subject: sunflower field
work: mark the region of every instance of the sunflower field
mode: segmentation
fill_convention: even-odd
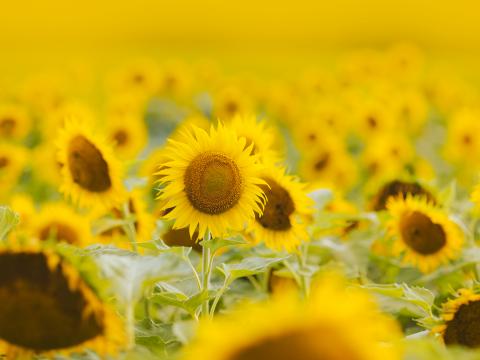
[[[117,3],[70,5],[51,0],[37,4],[9,4],[0,16],[0,272],[0,359],[249,360],[480,360],[480,87],[476,43],[480,44],[480,25],[474,15],[480,9],[437,6],[434,10],[406,0],[396,11],[376,0],[365,1],[365,8],[346,0],[353,11],[344,13],[335,6],[301,0],[297,6],[246,1],[243,5],[210,2],[161,5],[149,0],[135,4]]]

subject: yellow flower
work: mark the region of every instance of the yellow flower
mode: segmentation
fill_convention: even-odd
[[[447,160],[462,166],[467,161],[471,164],[480,164],[479,158],[480,156],[480,141],[476,135],[480,130],[480,111],[471,109],[462,109],[453,114],[447,124],[447,137],[444,149],[444,154]]]
[[[367,293],[359,289],[346,290],[341,282],[334,277],[328,280],[325,279],[315,287],[309,301],[302,302],[290,292],[280,293],[267,302],[258,304],[245,304],[227,315],[220,316],[213,320],[201,323],[194,341],[184,350],[183,360],[205,359],[214,360],[242,360],[273,359],[280,360],[297,359],[350,360],[400,360],[401,350],[398,344],[400,337],[400,331],[394,320],[380,313],[373,301]]]
[[[164,187],[160,192],[158,198],[165,202],[162,209],[172,209],[164,218],[175,220],[174,228],[181,228],[188,227],[191,235],[198,229],[200,240],[208,229],[214,237],[222,236],[229,230],[241,230],[247,222],[253,219],[255,213],[261,213],[263,194],[259,186],[263,181],[257,177],[258,165],[255,157],[250,155],[253,145],[245,149],[246,139],[240,137],[231,129],[219,123],[217,128],[212,127],[209,133],[195,126],[189,131],[185,132],[183,141],[170,140],[165,150],[165,155],[168,159],[163,168],[158,171],[160,182]]]
[[[286,175],[284,169],[276,168],[272,166],[267,166],[261,171],[260,176],[266,184],[261,186],[265,194],[266,201],[263,214],[257,214],[254,222],[251,223],[250,230],[254,233],[254,237],[257,242],[263,241],[268,247],[278,250],[283,249],[289,251],[293,251],[303,242],[308,241],[308,235],[306,231],[306,218],[311,212],[312,200],[307,196],[304,185],[291,176]]]
[[[44,142],[38,146],[33,149],[32,154],[33,158],[32,165],[34,175],[40,180],[57,187],[61,184],[61,173],[62,165],[59,161],[57,155],[57,150],[55,144],[51,142]]]
[[[249,97],[241,90],[238,87],[230,86],[221,89],[213,95],[213,117],[220,120],[225,121],[239,114],[241,115],[251,113],[253,109],[252,103]]]
[[[0,142],[0,197],[7,195],[10,190],[16,185],[28,161],[28,151],[26,148],[5,142]]]
[[[415,151],[409,139],[401,133],[383,133],[375,137],[371,137],[368,141],[367,145],[362,155],[362,160],[367,171],[375,180],[401,176],[405,171],[406,165],[414,161]]]
[[[147,144],[148,137],[146,125],[142,119],[134,116],[124,116],[111,117],[108,122],[106,132],[111,142],[113,142],[115,152],[121,159],[135,159],[143,148],[144,149]]]
[[[0,300],[2,304],[0,311],[0,353],[6,354],[7,360],[38,355],[49,357],[64,355],[90,350],[97,351],[100,356],[116,354],[126,341],[122,322],[116,315],[100,298],[83,277],[82,272],[57,253],[50,251],[31,248],[5,248],[0,251]]]
[[[159,89],[159,72],[158,65],[150,59],[142,58],[143,59],[138,59],[120,68],[116,69],[107,77],[107,89],[109,92],[120,93],[127,93],[131,92],[147,96],[151,95]]]
[[[0,139],[9,140],[21,140],[31,131],[32,125],[32,121],[30,116],[24,107],[19,105],[9,104],[2,104],[0,107]]]
[[[433,329],[433,332],[441,337],[446,345],[458,345],[472,348],[476,348],[480,347],[480,334],[478,328],[478,324],[480,320],[480,294],[476,291],[472,289],[461,289],[457,291],[456,298],[446,301],[442,307],[442,323]]]
[[[34,202],[32,198],[28,194],[24,193],[16,193],[10,198],[9,203],[10,208],[14,211],[19,214],[21,227],[25,227],[27,228],[34,218],[36,211]]]
[[[279,155],[274,148],[274,144],[276,135],[273,127],[267,125],[265,121],[257,121],[255,116],[246,116],[236,115],[228,124],[238,135],[240,137],[244,137],[246,140],[246,148],[253,144],[252,151],[252,155],[257,155],[262,163],[276,163],[280,161]]]
[[[358,170],[354,161],[345,148],[342,139],[331,135],[321,137],[315,146],[314,145],[302,147],[300,163],[300,174],[305,180],[314,184],[318,187],[328,187],[342,191],[346,190],[356,183],[358,176]]]
[[[40,211],[32,220],[32,236],[41,241],[54,240],[64,242],[80,247],[91,245],[90,223],[86,217],[76,212],[69,206],[61,202],[43,204]]]
[[[88,122],[75,119],[70,119],[60,133],[56,143],[58,150],[58,161],[63,165],[61,170],[62,180],[61,191],[75,203],[82,207],[93,206],[102,206],[107,209],[116,206],[124,199],[125,192],[122,182],[122,171],[121,164],[115,156],[112,147],[101,137],[93,131],[92,126]]]
[[[429,272],[436,268],[440,265],[458,257],[461,248],[464,242],[464,236],[458,225],[453,222],[444,211],[433,205],[424,197],[413,197],[410,193],[405,197],[390,198],[387,204],[387,209],[392,217],[388,224],[389,232],[395,239],[393,250],[395,255],[404,254],[404,262],[416,266],[423,272]]]

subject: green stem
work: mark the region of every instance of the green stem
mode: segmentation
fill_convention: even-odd
[[[202,291],[208,295],[209,289],[211,262],[212,261],[211,256],[211,251],[207,246],[203,246],[202,249]],[[207,295],[207,299],[202,303],[202,317],[208,317],[209,313],[209,300]],[[205,237],[205,242],[210,241],[210,234],[209,231]]]
[[[222,287],[219,290],[216,295],[211,308],[210,313],[211,318],[213,318],[217,306],[221,298],[227,289],[230,278],[229,274],[228,276],[225,277],[225,280]]]
[[[135,346],[135,327],[134,310],[134,306],[132,303],[128,303],[126,309],[126,321],[127,343],[127,350],[132,350]]]
[[[188,265],[192,271],[192,273],[193,273],[199,290],[202,290],[202,282],[198,273],[187,254],[186,254],[182,257],[184,257],[185,261]],[[202,251],[202,258],[203,256],[203,249]]]
[[[308,243],[303,243],[300,247],[300,251],[297,257],[297,258],[299,265],[300,272],[300,276],[301,284],[300,282],[302,292],[305,297],[309,297],[310,283],[310,278],[304,273],[307,269],[308,246]]]
[[[124,219],[127,220],[128,218],[128,222],[123,227],[126,234],[134,252],[138,252],[138,250],[136,238],[136,233],[134,223],[134,221],[130,221],[130,210],[128,201],[123,205]]]

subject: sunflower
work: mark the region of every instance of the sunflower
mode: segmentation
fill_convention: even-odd
[[[306,231],[306,218],[311,213],[310,206],[313,205],[311,200],[306,194],[304,185],[291,176],[286,175],[284,169],[276,168],[272,166],[266,166],[259,175],[266,184],[261,186],[265,194],[266,201],[263,214],[257,214],[254,222],[251,223],[250,229],[254,233],[254,237],[257,242],[263,241],[269,247],[273,249],[284,249],[288,251],[294,251],[300,243],[308,240],[308,235]]]
[[[61,191],[81,207],[94,206],[102,206],[107,209],[116,206],[123,201],[125,192],[122,182],[121,173],[122,175],[121,165],[115,156],[112,149],[105,140],[93,131],[90,123],[72,118],[65,125],[61,131],[57,140],[58,160],[63,166],[61,170],[62,180]]]
[[[32,150],[33,161],[32,162],[33,173],[38,179],[51,185],[57,187],[61,184],[61,170],[63,166],[58,160],[57,154],[57,150],[55,144],[50,142],[44,142]]]
[[[24,138],[31,130],[32,126],[32,122],[30,116],[26,110],[20,105],[9,104],[0,105],[0,138],[4,139],[15,140],[20,140]]]
[[[28,158],[28,150],[23,147],[5,142],[0,142],[0,198],[8,193],[18,182],[26,166]]]
[[[279,155],[274,147],[275,138],[279,136],[275,132],[274,128],[267,125],[265,121],[257,121],[254,116],[246,116],[236,115],[228,124],[240,137],[244,137],[246,140],[246,148],[253,144],[252,151],[251,149],[253,155],[257,155],[262,162],[276,163],[280,161]]]
[[[256,213],[260,214],[262,210],[263,193],[259,185],[264,183],[257,176],[259,166],[255,156],[251,155],[253,144],[245,149],[246,142],[245,138],[239,138],[233,130],[220,124],[216,128],[211,127],[209,133],[197,127],[193,127],[184,133],[183,141],[169,140],[165,153],[168,160],[158,172],[161,177],[160,182],[164,187],[159,194],[158,199],[165,202],[162,209],[174,208],[164,218],[169,219],[175,219],[174,228],[180,228],[189,227],[190,236],[198,229],[200,240],[208,230],[214,237],[222,236],[229,230],[241,229],[249,221],[253,219]]]
[[[464,241],[464,236],[460,229],[442,210],[431,203],[424,197],[415,197],[408,193],[406,198],[400,197],[390,199],[387,204],[387,209],[392,217],[388,224],[389,231],[396,239],[393,248],[394,255],[404,254],[404,262],[417,266],[422,272],[427,272],[431,271],[443,263],[445,263],[457,257]]]
[[[213,111],[214,117],[223,120],[229,119],[239,114],[242,115],[242,114],[251,113],[253,108],[252,101],[242,90],[235,86],[229,86],[219,90],[213,97]]]
[[[319,137],[320,141],[315,140],[317,144],[312,144],[309,148],[306,142],[301,146],[300,173],[302,178],[318,187],[327,187],[342,191],[349,189],[356,181],[358,177],[358,169],[352,157],[345,149],[343,139],[333,136]]]
[[[51,357],[62,354],[66,355],[91,350],[96,351],[101,356],[117,353],[125,341],[124,331],[122,322],[110,308],[103,302],[78,268],[54,251],[29,248],[1,248],[0,253],[0,298],[2,305],[0,311],[0,353],[4,353],[8,359],[40,355]]]
[[[146,58],[141,58],[131,62],[120,68],[114,70],[107,78],[107,89],[109,92],[122,93],[127,93],[131,92],[140,94],[146,96],[152,95],[159,87],[159,77],[160,75],[158,65],[153,60]]]
[[[476,289],[459,289],[456,294],[456,298],[448,300],[443,304],[441,318],[443,319],[441,324],[432,329],[433,332],[441,337],[446,345],[459,345],[474,348],[480,347],[480,333],[478,325],[480,321],[480,295]]]
[[[134,116],[117,116],[109,120],[107,127],[107,135],[114,144],[115,151],[122,159],[135,159],[142,149],[146,146],[148,137],[146,126],[142,119]]]
[[[290,292],[279,293],[267,302],[258,304],[245,304],[227,315],[218,316],[215,320],[201,323],[196,336],[192,342],[184,351],[182,360],[207,359],[211,360],[304,359],[343,360],[400,360],[401,350],[398,344],[401,334],[394,320],[379,312],[374,302],[367,293],[359,289],[346,290],[341,282],[332,276],[330,280],[325,279],[316,286],[309,301],[302,302]]]
[[[393,180],[384,184],[377,192],[373,199],[371,204],[371,208],[376,211],[386,210],[387,203],[390,198],[395,197],[401,196],[405,199],[409,193],[413,196],[421,196],[426,198],[430,203],[435,204],[436,200],[429,190],[425,189],[422,185],[416,182],[412,182],[399,180]]]
[[[61,202],[56,202],[43,205],[40,211],[32,220],[32,235],[36,238],[42,241],[53,240],[65,242],[76,246],[83,247],[91,244],[90,222],[83,216],[75,211],[69,206]]]

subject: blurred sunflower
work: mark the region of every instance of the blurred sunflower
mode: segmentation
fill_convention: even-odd
[[[94,132],[91,126],[88,122],[75,119],[70,119],[60,133],[56,143],[58,150],[58,162],[63,165],[61,170],[62,180],[61,191],[75,203],[83,207],[92,206],[101,206],[105,208],[110,208],[116,206],[123,201],[125,192],[122,182],[122,172],[121,165],[115,156],[112,148],[104,139]]]
[[[254,235],[256,242],[263,242],[269,247],[276,250],[284,249],[288,251],[293,251],[303,242],[308,241],[308,235],[306,231],[306,218],[311,212],[310,208],[313,204],[312,200],[307,196],[304,185],[297,181],[294,177],[286,175],[284,169],[277,168],[272,166],[267,166],[261,171],[260,176],[266,184],[260,186],[265,193],[266,201],[263,214],[256,214],[254,223],[252,222],[250,228]]]
[[[200,324],[196,338],[184,351],[183,360],[203,359],[216,360],[304,359],[345,360],[398,360],[402,357],[397,342],[400,338],[399,328],[393,320],[380,313],[370,296],[361,290],[353,289],[346,291],[340,281],[333,277],[328,280],[324,279],[313,291],[309,302],[302,302],[290,292],[280,293],[267,302],[258,304],[245,304],[227,315],[218,317],[213,321],[206,321]]]
[[[342,191],[349,189],[358,180],[358,170],[356,164],[346,149],[342,139],[330,135],[326,137],[319,137],[315,145],[308,146],[307,142],[301,147],[300,174],[305,180],[320,187],[328,187]]]
[[[0,144],[0,198],[8,194],[8,193],[17,183],[27,164],[28,158],[28,150],[23,147],[2,141]]]
[[[118,116],[120,117],[110,118],[107,124],[106,134],[114,145],[115,152],[121,159],[135,159],[143,148],[144,149],[147,144],[148,137],[146,125],[141,118],[130,116]]]
[[[400,197],[390,199],[387,204],[387,209],[392,217],[388,223],[389,233],[396,238],[393,248],[394,255],[404,254],[404,262],[416,266],[423,272],[429,272],[441,265],[457,257],[464,242],[464,236],[457,224],[450,220],[445,212],[431,203],[424,197],[417,197],[407,194],[406,198]]]
[[[2,104],[0,107],[0,138],[10,140],[21,140],[31,131],[32,127],[32,121],[30,116],[25,108],[19,105],[11,104]]]
[[[392,198],[402,197],[405,200],[409,193],[412,196],[417,196],[426,198],[428,202],[434,205],[436,201],[434,197],[429,190],[426,189],[416,182],[411,182],[399,180],[393,180],[384,184],[377,192],[373,198],[371,202],[370,208],[375,211],[379,211],[386,210],[389,199]]]
[[[273,127],[267,125],[265,121],[257,121],[255,116],[244,116],[236,115],[228,124],[238,135],[239,137],[243,137],[246,139],[246,143],[245,147],[250,147],[252,144],[252,155],[257,155],[262,163],[275,163],[280,162],[279,155],[274,148],[275,137],[276,135]]]
[[[441,317],[443,322],[432,330],[441,337],[446,345],[458,345],[472,348],[476,348],[480,347],[480,333],[478,325],[480,321],[480,295],[477,290],[471,289],[461,289],[457,291],[456,298],[448,300],[443,304]]]
[[[242,90],[235,86],[229,86],[221,89],[213,95],[213,117],[220,120],[225,121],[232,118],[236,115],[241,115],[249,113],[252,113],[253,109],[252,101]]]
[[[83,276],[81,271],[55,252],[35,249],[4,249],[0,250],[0,298],[2,305],[0,311],[0,353],[6,354],[7,360],[38,355],[51,356],[60,354],[67,355],[90,350],[97,351],[100,356],[117,353],[124,344],[125,338],[122,321],[115,314],[99,297]]]
[[[33,161],[32,162],[32,166],[34,174],[38,179],[42,181],[57,187],[61,184],[61,170],[63,166],[59,161],[57,155],[57,149],[54,143],[48,142],[44,142],[33,149],[32,154]]]
[[[175,220],[174,228],[180,228],[189,227],[190,236],[198,229],[200,240],[208,230],[215,237],[221,236],[229,230],[240,229],[258,213],[262,212],[263,193],[259,185],[264,182],[257,177],[258,167],[255,156],[250,155],[254,144],[245,149],[246,142],[245,138],[240,138],[232,129],[220,124],[216,128],[212,127],[208,133],[197,127],[192,127],[190,131],[186,131],[182,142],[170,139],[165,151],[165,155],[168,159],[163,169],[159,169],[160,181],[164,186],[157,197],[164,203],[162,209],[172,209],[164,218]]]
[[[32,235],[41,241],[54,240],[68,243],[79,247],[83,247],[91,244],[90,223],[86,217],[76,212],[69,206],[61,202],[56,202],[43,205],[40,211],[32,220]]]
[[[31,196],[25,193],[16,193],[11,196],[8,203],[12,210],[19,214],[20,218],[20,223],[23,228],[28,228],[30,224],[34,218],[35,212],[36,214],[35,204]]]
[[[107,91],[117,93],[134,93],[139,94],[142,96],[149,96],[156,92],[160,86],[159,79],[160,74],[158,65],[153,60],[146,58],[142,58],[131,62],[122,67],[114,70],[107,78]]]

